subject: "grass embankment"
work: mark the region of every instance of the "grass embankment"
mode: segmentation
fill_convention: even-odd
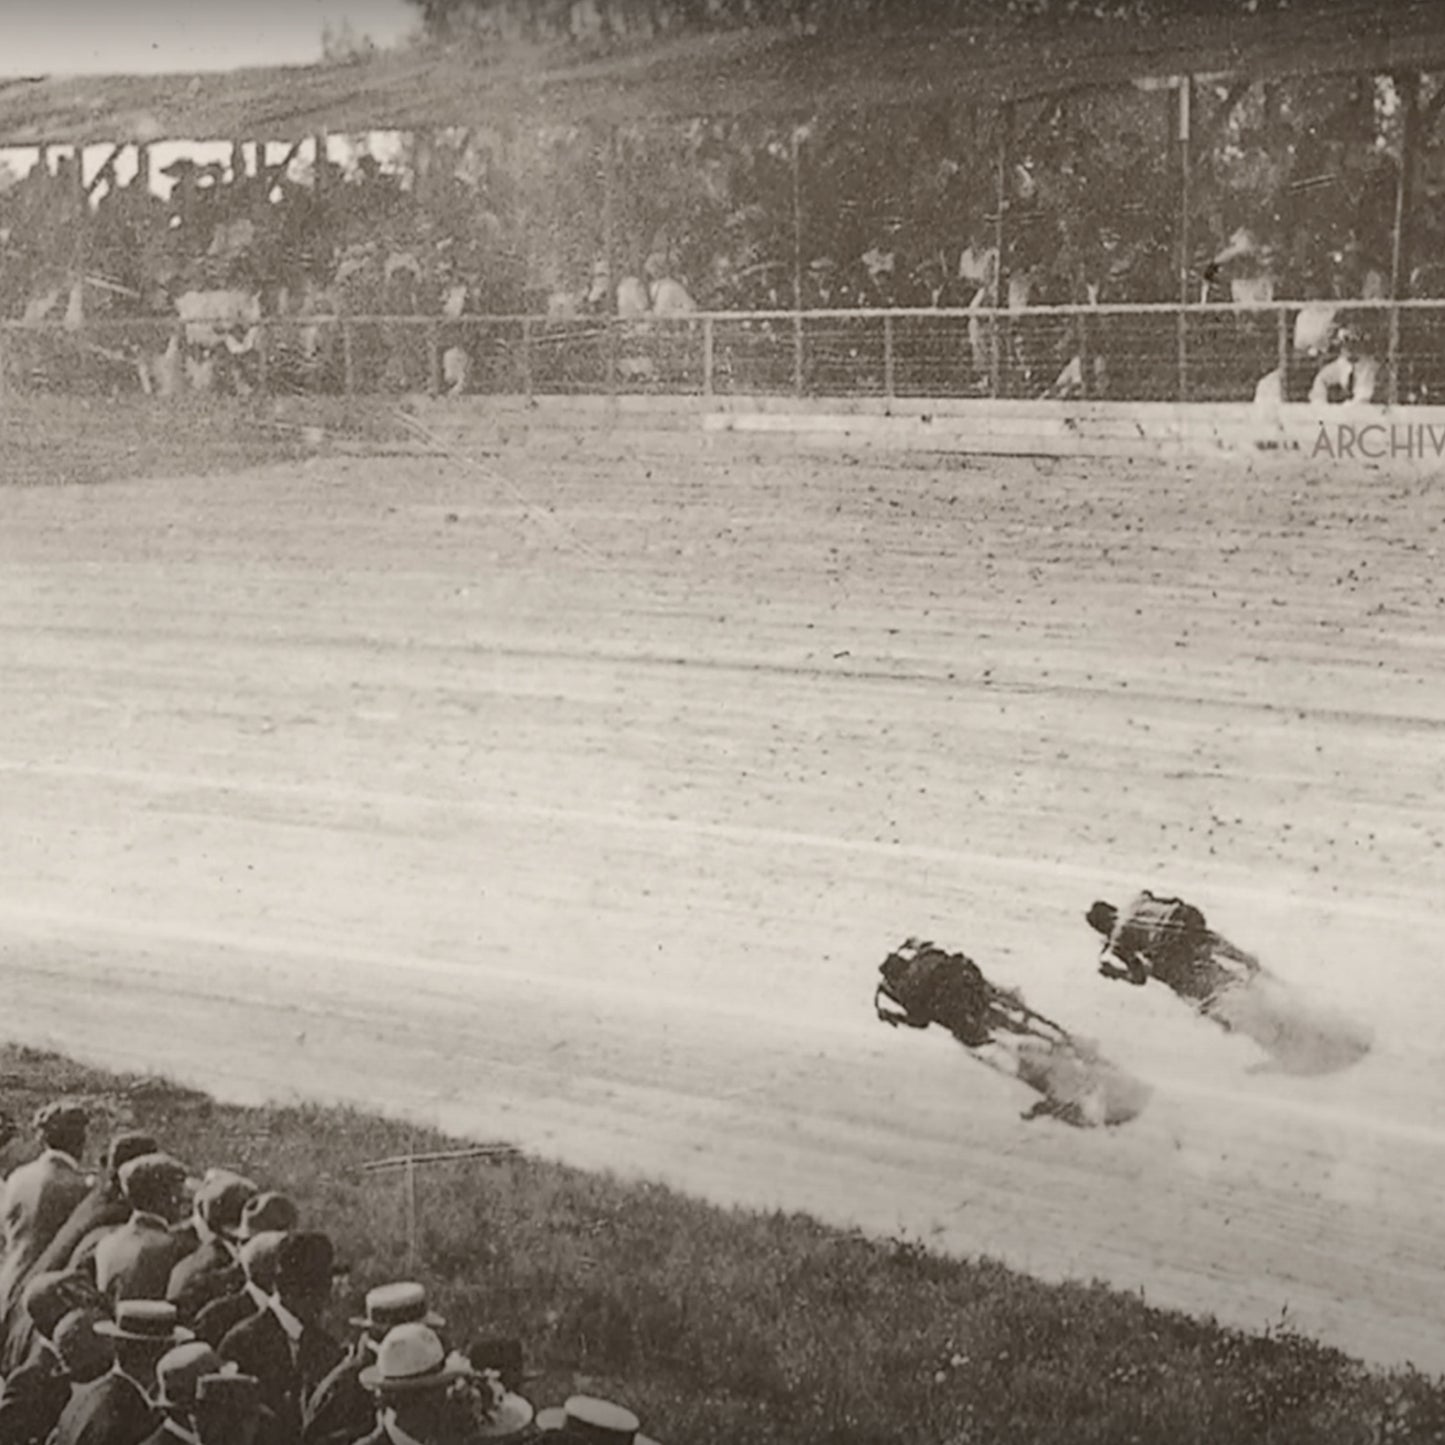
[[[447,1164],[419,1174],[420,1273],[462,1338],[501,1332],[520,1334],[539,1378],[529,1391],[540,1406],[582,1387],[628,1400],[666,1445],[1040,1445],[1330,1442],[1445,1440],[1445,1387],[1414,1373],[1378,1374],[1286,1331],[1255,1338],[1148,1306],[1102,1286],[1045,1286],[988,1261],[945,1260],[908,1241],[875,1242],[826,1229],[803,1216],[720,1210],[665,1190],[523,1159],[519,1162]],[[358,1302],[366,1286],[407,1272],[402,1181],[362,1174],[367,1161],[454,1141],[356,1111],[321,1108],[236,1109],[161,1080],[113,1075],[13,1046],[0,1050],[0,1105],[18,1117],[59,1092],[89,1098],[99,1118],[92,1150],[115,1124],[145,1126],[194,1167],[225,1163],[290,1190],[311,1221],[334,1234],[352,1271],[344,1306]]]

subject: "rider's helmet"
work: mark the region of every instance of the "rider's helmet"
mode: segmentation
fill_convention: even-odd
[[[1105,901],[1095,901],[1086,914],[1087,923],[1097,932],[1106,937],[1112,934],[1118,918],[1117,908]]]

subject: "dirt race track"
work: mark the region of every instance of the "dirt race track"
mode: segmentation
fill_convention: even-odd
[[[508,457],[497,480],[432,458],[328,459],[234,476],[0,491],[0,846],[6,1033],[116,1065],[155,1066],[242,1100],[304,1092],[376,1103],[577,1162],[657,1175],[715,1198],[792,1207],[1009,1261],[1049,1277],[1098,1275],[1167,1303],[1256,1327],[1281,1319],[1371,1359],[1445,1370],[1445,1245],[1438,1224],[1445,1146],[1439,916],[1445,870],[1445,538],[1439,485],[1315,471],[988,461],[931,471],[830,461],[594,464]],[[1350,1071],[1312,1080],[1257,1071],[1260,1053],[1157,996],[1097,978],[1085,907],[1145,885],[1186,891],[1217,925],[1323,1004],[1347,1008],[1376,1033],[1375,1051]],[[877,962],[910,932],[956,946],[1158,1088],[1146,1114],[1125,1130],[1087,1133],[1017,1119],[1031,1099],[941,1038],[881,1029],[869,1007]]]

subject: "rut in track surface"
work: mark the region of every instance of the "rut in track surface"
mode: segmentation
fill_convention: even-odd
[[[846,465],[536,464],[514,457],[498,464],[529,500],[435,459],[330,460],[228,477],[0,492],[0,839],[9,1032],[119,1064],[161,1066],[239,1098],[304,1090],[402,1108],[577,1161],[653,1173],[724,1199],[786,1205],[1005,1259],[1046,1275],[1093,1274],[1251,1326],[1280,1316],[1371,1358],[1445,1367],[1435,1323],[1445,1272],[1433,1214],[1445,1156],[1435,928],[1445,842],[1440,493],[1433,487],[1318,473],[993,462],[933,472]],[[1322,1009],[1343,1011],[1374,1033],[1375,1049],[1351,1070],[1313,1079],[1255,1073],[1261,1054],[1155,995],[1099,980],[1084,909],[1144,885],[1181,891]],[[1142,1118],[1110,1134],[1019,1123],[1027,1093],[973,1066],[949,1040],[881,1030],[868,1009],[877,962],[909,933],[954,946],[1157,1088]]]

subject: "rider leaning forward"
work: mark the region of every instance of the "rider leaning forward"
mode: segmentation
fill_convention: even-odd
[[[1096,901],[1086,915],[1088,923],[1105,938],[1098,971],[1106,977],[1143,987],[1152,977],[1208,1014],[1227,990],[1259,971],[1258,962],[1208,927],[1202,911],[1178,898],[1159,897],[1145,889],[1132,901],[1122,915],[1108,902]]]

